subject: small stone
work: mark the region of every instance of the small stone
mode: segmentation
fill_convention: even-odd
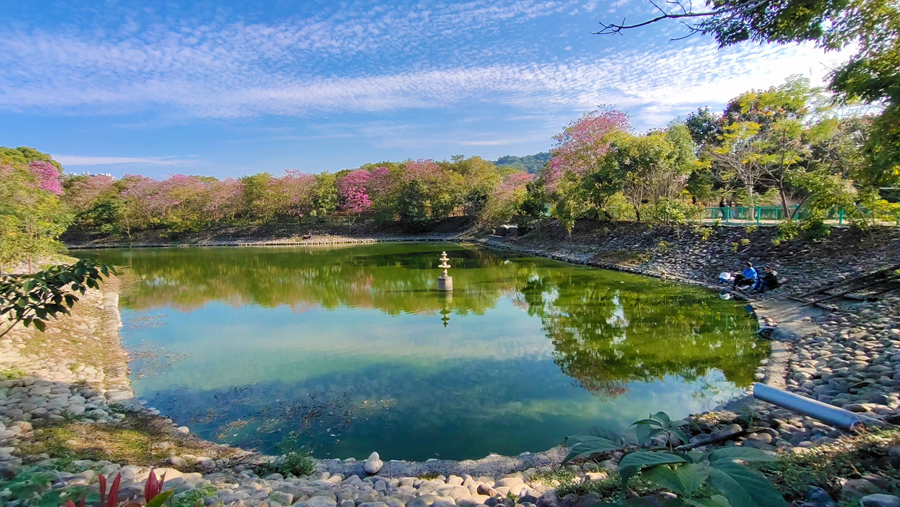
[[[292,494],[280,491],[273,491],[269,494],[268,498],[273,501],[277,502],[283,505],[291,505],[293,502],[293,496]]]
[[[380,458],[378,452],[373,452],[368,458],[365,463],[364,469],[367,474],[375,474],[379,472],[383,467],[384,463]]]
[[[807,502],[811,505],[808,507],[835,507],[836,503],[824,489],[810,485],[806,498]]]
[[[313,496],[307,500],[296,504],[295,505],[303,507],[336,507],[337,503],[335,499],[330,497],[324,496]]]
[[[184,468],[188,466],[188,464],[185,458],[178,456],[172,456],[167,459],[167,462],[171,465],[177,468]]]
[[[884,494],[872,494],[866,496],[861,499],[860,503],[862,507],[900,507],[900,500],[897,496]]]

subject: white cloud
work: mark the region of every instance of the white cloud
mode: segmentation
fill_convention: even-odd
[[[588,110],[605,103],[633,112],[637,125],[653,125],[700,105],[722,103],[747,89],[776,85],[793,73],[806,74],[818,83],[841,55],[836,53],[825,54],[811,46],[765,46],[743,45],[720,50],[707,39],[614,52],[596,58],[574,56],[555,61],[509,62],[492,54],[474,59],[466,50],[474,33],[491,29],[497,24],[550,15],[562,7],[590,8],[594,2],[515,0],[500,1],[474,0],[462,4],[422,3],[414,6],[341,9],[332,15],[271,25],[231,23],[177,27],[150,26],[136,32],[134,27],[115,36],[100,38],[84,33],[9,32],[0,35],[0,65],[9,71],[0,74],[0,110],[17,112],[54,111],[76,114],[113,114],[157,109],[190,118],[235,118],[268,115],[310,116],[324,112],[350,113],[442,108],[462,104],[504,105],[522,113],[546,115]],[[373,59],[384,53],[412,51],[448,44],[448,36],[462,57],[446,59],[441,66],[415,65],[405,60],[395,65],[361,67],[385,69],[380,72],[352,70],[360,67],[337,65],[335,69],[350,69],[336,75],[319,71],[333,62],[355,62],[354,58]],[[446,38],[434,35],[450,31]]]

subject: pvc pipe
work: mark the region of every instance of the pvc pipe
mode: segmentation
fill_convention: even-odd
[[[754,397],[794,411],[816,419],[845,430],[854,430],[861,429],[864,425],[863,419],[858,415],[850,411],[762,384],[755,383],[753,389]]]

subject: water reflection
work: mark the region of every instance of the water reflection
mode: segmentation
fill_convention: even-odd
[[[391,458],[473,458],[491,452],[512,453],[549,448],[567,435],[599,423],[621,427],[653,410],[668,410],[676,416],[706,408],[748,385],[766,348],[752,334],[753,322],[739,305],[707,291],[621,273],[603,271],[460,245],[390,244],[327,249],[281,248],[207,248],[81,252],[125,268],[122,299],[125,341],[130,347],[147,341],[185,358],[157,376],[133,379],[138,394],[205,437],[270,450],[287,431],[299,431],[320,456],[365,456],[374,449]],[[447,250],[454,267],[454,292],[436,291],[440,250]],[[131,370],[142,371],[139,357]]]

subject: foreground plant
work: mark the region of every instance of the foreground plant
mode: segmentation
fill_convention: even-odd
[[[71,265],[58,265],[37,273],[25,275],[0,275],[0,319],[11,323],[0,334],[0,339],[21,321],[27,327],[32,325],[43,333],[46,327],[46,321],[60,314],[71,315],[69,310],[79,299],[77,294],[84,295],[88,288],[98,289],[100,281],[114,271],[109,267],[90,259],[83,259]]]
[[[594,435],[579,435],[569,438],[572,443],[566,461],[599,453],[621,450],[629,447],[649,445],[655,437],[665,434],[669,437],[669,450],[637,450],[624,455],[618,466],[623,498],[627,492],[629,480],[639,474],[643,480],[676,494],[677,498],[666,500],[662,505],[673,507],[687,505],[701,507],[722,507],[787,506],[783,497],[762,473],[743,464],[773,462],[778,459],[757,449],[740,447],[725,447],[706,452],[696,450],[681,452],[672,446],[672,436],[686,442],[687,438],[676,423],[662,411],[633,424],[637,438],[633,439],[605,430],[595,430]],[[609,503],[604,505],[635,505],[639,498],[617,504]],[[710,494],[712,489],[720,494]]]
[[[154,470],[151,470],[144,488],[144,507],[161,507],[174,493],[174,491],[162,491],[165,480],[165,473],[158,480]],[[119,473],[111,484],[107,496],[107,480],[105,476],[99,474],[100,492],[100,497],[98,507],[141,507],[141,503],[134,501],[126,502],[122,503],[118,502],[118,496],[121,479],[121,473]],[[68,500],[64,507],[86,507],[86,498],[83,497],[78,503]]]

